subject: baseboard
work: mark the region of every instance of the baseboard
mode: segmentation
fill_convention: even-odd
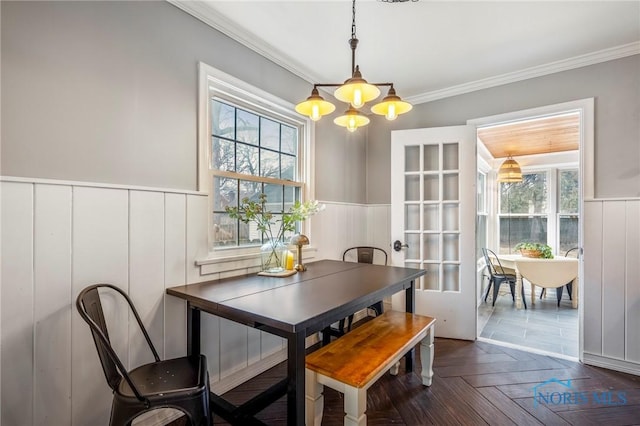
[[[583,363],[594,366],[630,374],[640,376],[640,364],[638,363],[610,358],[599,355],[584,352],[583,357]]]

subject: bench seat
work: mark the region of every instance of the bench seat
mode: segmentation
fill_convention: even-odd
[[[344,394],[345,416],[345,425],[366,425],[366,390],[390,368],[392,374],[397,374],[400,359],[420,342],[422,373],[422,381],[425,386],[430,386],[433,375],[433,330],[435,318],[404,312],[389,311],[371,320],[342,337],[314,352],[306,357],[306,410],[307,426],[321,424],[324,401],[322,393],[324,386],[328,386]]]

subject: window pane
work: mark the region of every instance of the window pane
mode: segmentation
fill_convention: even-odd
[[[560,204],[559,202],[560,213],[578,213],[579,188],[579,179],[577,170],[566,170],[560,172]]]
[[[235,108],[231,106],[212,99],[212,135],[225,137],[231,139],[233,139],[235,135]]]
[[[482,173],[478,173],[477,178],[477,212],[482,213],[486,212],[485,202],[486,196],[486,175]]]
[[[275,150],[279,150],[280,146],[280,124],[274,121],[265,118],[261,118],[260,122],[261,126],[260,137],[260,146],[264,148],[269,148]]]
[[[264,193],[267,197],[267,201],[266,210],[273,212],[282,212],[284,207],[283,206],[283,185],[264,184]]]
[[[298,200],[300,196],[299,194],[300,190],[296,187],[284,186],[284,210],[287,211],[292,207],[296,200]]]
[[[541,172],[537,173],[523,174],[523,181],[519,183],[500,183],[500,213],[540,214],[547,214],[547,182],[546,173]]]
[[[281,157],[281,178],[289,180],[295,180],[296,172],[296,158],[292,156],[282,154]]]
[[[238,181],[235,179],[216,177],[213,178],[213,208],[214,212],[223,212],[227,206],[233,207],[237,205]]]
[[[236,171],[239,173],[243,173],[251,175],[258,175],[259,168],[258,166],[259,152],[259,148],[248,145],[237,143],[236,146],[237,151],[236,166]]]
[[[281,151],[285,153],[295,155],[297,154],[298,138],[298,129],[284,125],[281,125]]]
[[[263,176],[275,178],[279,178],[280,176],[279,154],[268,150],[261,149],[260,168],[260,176]]]
[[[214,137],[212,143],[212,153],[211,157],[212,161],[211,167],[215,169],[226,171],[235,171],[235,156],[234,152],[235,146],[234,142]]]
[[[542,243],[547,244],[547,217],[534,217],[500,217],[500,247],[499,252],[502,254],[515,253],[514,247],[520,242],[525,241]]]
[[[237,108],[237,119],[236,124],[237,132],[236,139],[239,141],[257,145],[259,138],[259,116]]]
[[[235,237],[237,230],[237,222],[229,217],[229,215],[225,213],[213,213],[213,245],[217,247],[221,247],[229,245],[236,245]]]
[[[559,253],[557,254],[563,255],[570,249],[578,246],[578,232],[579,220],[577,216],[560,216],[560,227],[559,232],[560,236],[559,247]]]

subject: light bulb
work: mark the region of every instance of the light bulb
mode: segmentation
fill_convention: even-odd
[[[311,108],[311,113],[309,117],[314,121],[318,121],[321,117],[320,112],[320,106],[317,104],[319,103],[314,103]]]
[[[389,120],[393,120],[397,118],[396,107],[395,103],[394,102],[390,102],[388,105],[386,116],[386,119]]]
[[[362,99],[362,92],[361,88],[358,87],[354,89],[353,96],[352,105],[354,108],[358,108],[363,107],[364,103]]]
[[[357,129],[357,125],[355,117],[351,117],[348,119],[347,126],[347,130],[351,132],[353,132]]]

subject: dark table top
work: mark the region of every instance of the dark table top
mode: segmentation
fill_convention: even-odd
[[[332,323],[370,305],[386,296],[410,287],[412,281],[425,274],[425,270],[327,260],[307,263],[307,271],[301,272],[289,277],[265,277],[254,274],[169,288],[166,293],[188,300],[193,306],[204,311],[256,327],[263,324],[278,330],[288,333],[306,330],[307,334],[318,331]]]

